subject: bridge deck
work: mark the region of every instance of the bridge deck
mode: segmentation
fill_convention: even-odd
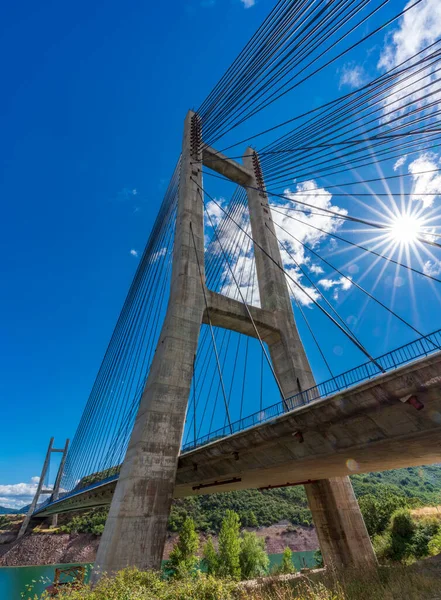
[[[191,450],[183,451],[179,460],[175,492],[176,497],[250,488],[263,488],[351,474],[441,462],[441,351],[426,357],[327,397],[315,400],[306,405],[296,407],[272,419]],[[76,492],[72,492],[56,502],[39,508],[35,513],[35,517],[44,517],[50,514],[109,504],[116,485],[117,475]],[[424,409],[419,411],[402,399],[415,394],[424,405]]]

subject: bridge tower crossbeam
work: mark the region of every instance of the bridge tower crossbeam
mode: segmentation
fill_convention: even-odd
[[[145,569],[158,569],[161,563],[166,536],[167,522],[171,505],[201,323],[207,323],[259,338],[268,344],[272,365],[284,398],[315,385],[312,372],[297,330],[279,249],[258,156],[252,148],[247,148],[241,164],[202,144],[199,116],[190,110],[185,118],[170,296],[164,323],[141,401],[126,455],[122,467],[97,555],[93,579],[97,579],[101,572],[111,573],[130,565]],[[253,307],[208,289],[205,283],[204,254],[204,206],[202,190],[202,164],[247,189],[247,193],[261,307]],[[373,566],[376,558],[348,477],[309,483],[305,487],[325,562],[337,566]]]

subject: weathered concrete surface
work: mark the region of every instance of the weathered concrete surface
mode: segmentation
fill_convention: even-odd
[[[377,563],[365,524],[362,516],[349,477],[340,477],[321,480],[305,485],[309,506],[313,515],[316,530],[325,564],[339,568],[349,565],[365,569],[375,567]]]
[[[112,501],[109,514],[96,559],[94,581],[102,570],[111,573],[132,564],[143,569],[159,569],[162,558],[188,399],[193,372],[193,364],[205,305],[201,280],[204,262],[203,205],[199,186],[202,182],[200,158],[200,142],[194,113],[189,112],[186,118],[181,159],[181,170],[170,298],[167,312],[138,412],[126,455]]]

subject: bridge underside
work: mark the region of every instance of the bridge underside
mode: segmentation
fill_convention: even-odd
[[[441,352],[428,357],[376,378],[329,398],[300,407],[273,420],[201,447],[180,456],[174,497],[181,497],[242,489],[275,487],[368,472],[441,462]],[[51,514],[109,505],[117,482],[116,478],[66,497],[36,513],[34,517],[45,517]],[[421,411],[405,400],[413,394],[425,406]]]

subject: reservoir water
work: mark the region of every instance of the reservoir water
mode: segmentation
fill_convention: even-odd
[[[45,589],[53,582],[56,567],[66,568],[74,565],[60,565],[20,567],[0,567],[0,600],[27,600],[35,596],[39,597]],[[312,568],[315,566],[314,551],[308,552],[293,552],[293,561],[298,571],[305,566]],[[271,567],[281,562],[282,554],[274,554],[269,555]]]

